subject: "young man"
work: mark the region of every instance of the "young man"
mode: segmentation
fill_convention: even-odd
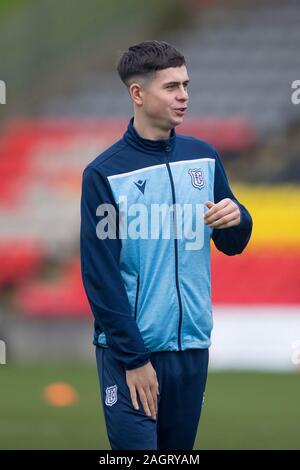
[[[123,137],[89,164],[84,170],[81,206],[81,254],[83,283],[95,318],[95,344],[102,402],[108,435],[112,449],[141,449],[180,450],[193,448],[200,416],[206,381],[212,321],[210,275],[210,239],[212,238],[217,248],[228,255],[241,253],[249,241],[253,222],[248,212],[233,195],[217,152],[210,144],[193,137],[176,134],[175,127],[182,123],[188,104],[188,73],[183,55],[166,42],[147,41],[131,47],[123,55],[118,64],[118,73],[128,89],[133,105],[134,114]]]

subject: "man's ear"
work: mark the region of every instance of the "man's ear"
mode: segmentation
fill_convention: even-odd
[[[129,89],[128,90],[131,97],[131,98],[136,105],[140,106],[143,104],[142,93],[142,88],[140,84],[136,82],[133,82],[129,87]]]

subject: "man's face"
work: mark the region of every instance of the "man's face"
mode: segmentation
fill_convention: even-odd
[[[186,111],[188,102],[188,95],[187,88],[189,79],[185,65],[178,67],[173,67],[157,71],[154,76],[141,90],[141,97],[142,101],[141,110],[148,121],[157,126],[166,129],[170,129],[182,123],[184,115]]]

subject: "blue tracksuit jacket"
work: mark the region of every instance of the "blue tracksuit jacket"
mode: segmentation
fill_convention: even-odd
[[[228,255],[241,253],[249,241],[252,229],[252,219],[245,207],[237,201],[230,188],[223,166],[215,149],[209,144],[194,137],[177,134],[173,128],[169,139],[156,141],[141,138],[133,126],[132,117],[122,138],[90,163],[83,172],[81,204],[81,264],[83,283],[95,320],[94,345],[110,347],[112,354],[130,370],[148,362],[152,351],[176,351],[191,348],[206,348],[210,346],[210,336],[213,324],[211,302],[210,263],[210,239],[212,238],[217,248]],[[134,204],[141,204],[150,210],[142,219],[148,221],[151,206],[164,204],[175,208],[170,221],[170,236],[162,236],[162,224],[154,227],[155,236],[125,237],[119,233],[128,222],[137,224],[137,217],[131,221],[129,209]],[[241,222],[238,226],[222,229],[210,229],[203,221],[206,200],[217,202],[225,198],[231,198],[238,204],[241,214]],[[107,214],[96,210],[102,204],[112,204],[117,216],[117,237],[98,238],[97,229]],[[193,231],[185,233],[182,225],[185,217],[190,218],[190,226],[196,225],[195,233],[198,237],[198,243],[191,243]],[[193,211],[179,219],[179,211],[185,205],[192,205]],[[168,215],[162,215],[165,222]]]

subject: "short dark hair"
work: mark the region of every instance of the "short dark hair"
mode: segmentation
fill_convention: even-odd
[[[156,71],[172,67],[179,67],[186,64],[184,56],[173,46],[164,41],[148,40],[132,46],[125,52],[123,54],[119,60],[117,67],[118,73],[123,83],[128,87],[131,83],[131,79],[134,77],[145,77],[153,75]]]

